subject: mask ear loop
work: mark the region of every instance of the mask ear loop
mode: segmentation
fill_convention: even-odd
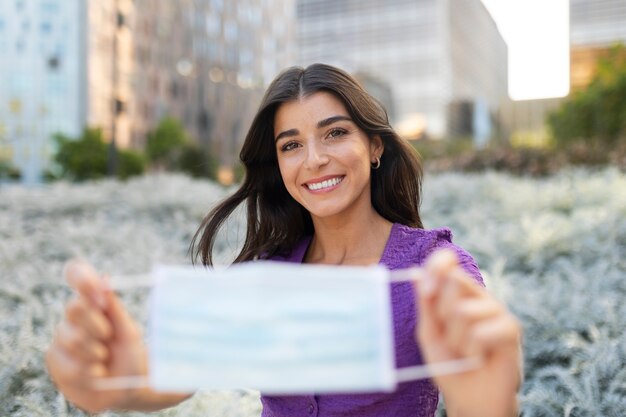
[[[479,357],[470,357],[428,364],[406,367],[396,369],[396,378],[399,383],[404,382],[430,378],[440,376],[462,373],[478,369],[483,366],[483,360]],[[390,270],[389,277],[390,282],[401,282],[418,281],[422,279],[424,272],[423,268],[415,267],[391,271]]]

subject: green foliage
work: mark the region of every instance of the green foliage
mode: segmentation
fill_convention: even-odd
[[[107,159],[107,146],[102,137],[102,130],[98,128],[86,128],[80,138],[76,139],[70,137],[62,134],[55,134],[54,139],[57,143],[57,152],[54,158],[61,168],[61,177],[69,177],[76,180],[89,180],[101,178],[106,175]]]
[[[177,162],[177,166],[179,170],[188,174],[193,177],[205,177],[215,179],[217,176],[218,167],[219,163],[216,159],[206,152],[199,146],[194,144],[193,144],[184,144],[181,150],[179,158]]]
[[[180,122],[174,118],[168,116],[161,120],[156,129],[148,134],[146,150],[147,155],[151,162],[155,164],[160,165],[167,169],[174,169],[178,164],[178,159],[180,158],[183,147],[189,142],[188,136],[184,128]]]
[[[21,173],[18,168],[15,167],[10,161],[6,160],[0,160],[0,179],[4,179],[7,178],[12,180],[16,180],[21,177]]]
[[[117,176],[122,179],[126,179],[133,176],[137,176],[143,174],[145,170],[146,164],[145,158],[143,154],[132,150],[120,150],[118,153],[119,162]]]
[[[154,167],[164,169],[170,171],[176,171],[183,172],[193,177],[204,177],[214,179],[217,177],[218,163],[217,159],[199,146],[191,141],[183,126],[177,119],[168,116],[160,121],[156,129],[148,134],[146,150],[146,154],[151,163]]]
[[[236,183],[240,183],[244,180],[246,173],[245,167],[241,162],[237,162],[233,169],[234,173],[234,179]]]
[[[60,178],[68,178],[79,181],[99,179],[105,177],[107,173],[108,144],[104,142],[101,128],[86,128],[80,137],[75,139],[62,134],[57,134],[53,137],[56,142],[57,150],[54,159],[60,167]],[[145,164],[142,154],[129,150],[117,150],[118,162],[118,177],[124,179],[134,175],[141,175],[145,169]]]
[[[626,49],[625,45],[618,44],[611,49],[607,57],[599,60],[597,72],[589,86],[585,89],[575,93],[563,103],[559,109],[547,118],[557,145],[562,146],[581,141],[585,141],[603,145],[613,145],[617,142],[626,138]]]
[[[446,157],[456,157],[465,154],[470,153],[474,151],[474,144],[471,138],[447,138],[449,139],[433,140],[426,140],[424,139],[410,142],[424,160]]]

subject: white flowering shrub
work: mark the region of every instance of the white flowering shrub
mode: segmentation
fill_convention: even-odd
[[[524,179],[501,174],[442,174],[426,177],[422,217],[428,228],[447,226],[453,230],[456,243],[470,251],[481,266],[489,288],[511,308],[524,324],[525,380],[521,395],[524,416],[622,416],[626,407],[626,303],[626,186],[626,175],[613,169],[594,171],[570,170],[546,179]],[[0,402],[0,416],[79,416],[84,414],[67,403],[49,380],[43,362],[43,354],[70,294],[63,280],[61,269],[67,259],[80,255],[111,275],[129,275],[147,272],[154,262],[189,263],[188,245],[204,214],[230,191],[213,184],[172,175],[142,177],[128,182],[106,181],[76,185],[59,183],[35,189],[0,185]],[[239,391],[199,393],[179,406],[151,415],[245,417],[261,415],[257,392]],[[217,246],[219,262],[231,260],[245,227],[241,216],[229,223]],[[141,290],[125,290],[122,295],[131,312],[140,320],[145,320],[145,293]],[[125,414],[109,412],[102,415],[113,416]],[[137,417],[143,413],[126,413]]]

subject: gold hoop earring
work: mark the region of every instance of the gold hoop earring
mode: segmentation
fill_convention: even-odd
[[[375,170],[379,169],[380,168],[381,162],[380,157],[376,157],[375,160],[375,162],[371,163],[371,168]]]

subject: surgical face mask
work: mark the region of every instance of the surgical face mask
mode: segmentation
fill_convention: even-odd
[[[457,372],[477,366],[477,362],[468,360],[395,370],[390,288],[390,272],[381,266],[357,267],[294,264],[261,261],[234,265],[221,271],[159,265],[153,272],[154,284],[151,295],[149,330],[149,386],[158,391],[189,392],[199,389],[228,389],[251,388],[267,394],[392,391],[400,381],[428,377],[435,373]],[[115,381],[102,381],[101,389],[114,388]],[[416,272],[405,272],[403,277],[396,272],[395,279],[412,278]],[[130,382],[118,379],[118,383]]]

